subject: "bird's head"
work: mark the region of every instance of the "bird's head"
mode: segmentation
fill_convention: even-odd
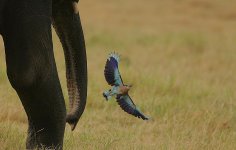
[[[128,90],[130,90],[132,86],[131,84],[129,85],[125,85]]]

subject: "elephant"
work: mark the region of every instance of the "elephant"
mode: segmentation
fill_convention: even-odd
[[[73,131],[85,109],[87,96],[87,63],[85,41],[78,8],[77,7],[79,0],[0,0],[0,32],[4,43],[7,72],[7,76],[11,85],[16,92],[23,106],[27,116],[28,122],[28,127],[26,143],[26,149],[43,149],[48,148],[59,149],[63,149],[63,143],[66,121],[70,126]],[[65,103],[58,75],[53,50],[52,35],[51,26],[53,26],[62,44],[64,53],[66,66],[66,76],[69,99],[69,111],[66,113]]]

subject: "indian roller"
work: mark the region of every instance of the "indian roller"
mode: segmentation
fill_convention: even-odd
[[[133,86],[129,85],[126,85],[124,84],[119,71],[118,66],[120,60],[120,56],[114,52],[114,53],[109,54],[109,56],[107,59],[105,67],[104,74],[106,80],[108,84],[112,86],[112,88],[111,89],[104,92],[103,91],[103,96],[108,100],[112,98],[112,96],[115,96],[117,101],[117,102],[124,111],[136,117],[141,118],[144,120],[148,120],[149,118],[144,115],[134,103],[130,97],[128,93],[130,89]]]

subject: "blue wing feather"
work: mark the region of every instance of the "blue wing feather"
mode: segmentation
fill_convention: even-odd
[[[148,120],[149,118],[144,115],[136,106],[133,102],[129,95],[117,95],[117,97],[116,98],[118,103],[123,110],[128,113],[136,117],[141,118],[144,120]]]
[[[118,68],[119,60],[119,56],[117,54],[113,53],[111,54],[110,54],[108,59],[107,59],[104,72],[105,78],[109,85],[115,85],[120,86],[118,85],[123,85],[123,82]]]

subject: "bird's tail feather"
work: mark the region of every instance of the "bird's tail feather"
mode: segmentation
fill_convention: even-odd
[[[108,101],[110,98],[111,100],[111,97],[109,93],[109,91],[107,91],[103,92],[103,94],[104,98]]]

